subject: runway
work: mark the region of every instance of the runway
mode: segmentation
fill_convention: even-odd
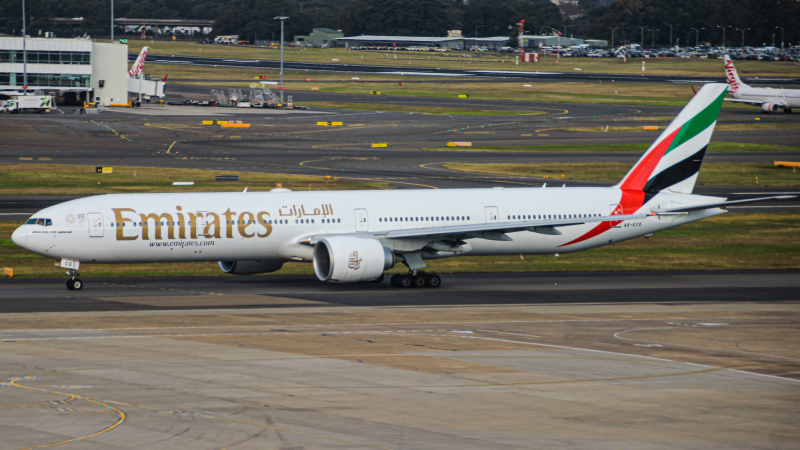
[[[699,84],[712,82],[725,83],[725,76],[711,77],[681,76],[665,75],[589,73],[577,72],[544,72],[515,70],[513,64],[510,69],[489,70],[449,69],[445,68],[378,65],[319,63],[284,61],[284,70],[364,74],[377,74],[450,77],[450,76],[500,79],[507,78],[530,81],[540,80],[550,82],[609,81],[643,83],[694,83]],[[280,60],[256,60],[184,56],[152,55],[148,62],[163,64],[170,64],[186,66],[200,66],[280,69]],[[775,84],[790,85],[800,84],[800,77],[742,77],[743,82],[756,85],[771,85]],[[139,55],[131,52],[128,59],[133,62]]]
[[[66,291],[63,279],[32,280],[20,279],[2,283],[5,299],[0,305],[0,314],[9,313],[152,310],[196,310],[222,308],[368,307],[487,307],[495,305],[600,304],[633,303],[671,303],[763,301],[794,301],[800,282],[798,271],[733,271],[715,272],[687,271],[683,272],[633,272],[509,274],[498,273],[460,275],[456,274],[442,275],[443,287],[438,289],[396,289],[389,286],[388,279],[380,284],[356,284],[338,285],[321,283],[314,277],[290,276],[249,276],[138,278],[110,279],[89,277],[84,280],[87,287],[80,292]]]
[[[377,448],[381,449],[592,448],[791,448],[798,439],[795,419],[800,411],[800,347],[796,338],[800,323],[797,272],[601,273],[447,276],[441,290],[394,290],[384,286],[325,286],[302,277],[227,277],[198,279],[92,280],[82,292],[67,292],[60,282],[22,280],[0,283],[4,298],[0,305],[4,326],[0,334],[1,450],[69,443],[85,448],[278,448],[282,449]]]

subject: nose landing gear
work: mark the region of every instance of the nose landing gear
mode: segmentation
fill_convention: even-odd
[[[396,274],[391,277],[391,286],[398,288],[438,288],[441,284],[441,279],[436,273],[428,273],[417,270],[415,271],[411,271],[405,274]]]
[[[66,283],[68,290],[81,290],[83,287],[83,281],[78,278],[79,274],[76,270],[72,269],[65,274],[72,277]]]

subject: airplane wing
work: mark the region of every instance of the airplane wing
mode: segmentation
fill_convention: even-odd
[[[652,213],[659,215],[681,213],[687,213],[693,211],[718,208],[724,208],[727,206],[739,204],[764,201],[769,200],[785,200],[797,198],[799,196],[789,195],[784,195],[780,196],[763,197],[748,199],[737,200],[706,204],[659,210],[652,210]]]
[[[474,238],[501,241],[509,241],[514,240],[505,233],[527,231],[548,235],[561,235],[558,227],[582,225],[587,223],[616,222],[645,219],[652,216],[645,214],[636,214],[634,215],[619,215],[585,218],[534,220],[523,220],[511,222],[488,223],[478,224],[446,226],[435,226],[373,232],[355,232],[350,234],[359,234],[372,236],[376,238],[399,239],[424,239],[439,240],[446,239],[457,240]],[[314,245],[320,239],[329,235],[314,235],[301,238],[297,243],[305,245]]]

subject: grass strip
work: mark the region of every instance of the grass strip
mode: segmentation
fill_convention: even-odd
[[[441,273],[586,271],[689,270],[699,267],[710,270],[755,269],[800,269],[800,213],[760,213],[748,214],[722,215],[655,234],[650,240],[636,239],[588,251],[560,255],[559,259],[551,255],[526,256],[522,260],[519,256],[461,257],[426,262],[431,270]],[[153,264],[98,265],[84,264],[81,271],[85,278],[106,276],[131,277],[172,276],[206,276],[223,275],[216,263],[157,263]],[[11,243],[10,235],[21,222],[0,222],[0,265],[14,268],[16,278],[57,278],[62,276],[63,270],[55,267],[51,259],[32,254]],[[276,275],[298,274],[310,275],[314,272],[311,264],[287,263]],[[396,267],[391,273],[404,271],[404,267]]]
[[[437,53],[430,52],[384,51],[356,51],[343,48],[320,49],[287,47],[283,50],[285,61],[347,65],[356,64],[401,67],[407,67],[409,72],[418,72],[428,68],[577,73],[576,68],[582,73],[596,73],[648,75],[723,76],[723,61],[719,59],[649,58],[624,61],[618,58],[562,58],[558,63],[554,57],[545,56],[537,64],[515,64],[515,54],[457,52]],[[149,55],[155,55],[215,57],[229,59],[280,60],[280,48],[272,48],[248,46],[206,45],[182,41],[130,41],[128,51],[138,53],[144,45],[150,46]],[[741,76],[778,77],[797,76],[797,64],[789,62],[737,61],[736,66]],[[645,62],[645,72],[642,72],[642,62]]]
[[[756,122],[752,123],[718,123],[715,127],[715,131],[734,131],[763,130],[796,129],[800,127],[800,123],[767,123]],[[652,130],[645,130],[644,126],[638,127],[615,127],[611,126],[606,129],[602,127],[598,128],[579,127],[573,128],[566,128],[562,131],[579,132],[600,132],[604,131],[611,132],[637,132],[654,131]],[[659,126],[657,130],[663,131],[667,126]]]
[[[275,188],[279,183],[284,188],[296,190],[327,190],[382,189],[390,188],[391,184],[380,182],[355,182],[332,177],[328,179],[318,176],[261,173],[224,170],[183,169],[127,166],[113,167],[113,173],[105,174],[95,173],[95,167],[82,166],[34,164],[17,164],[13,165],[0,165],[0,191],[5,195],[40,194],[62,194],[66,192],[76,195],[118,193],[163,192],[207,192],[240,191],[247,187],[250,192]],[[215,182],[215,175],[239,175],[239,182]],[[172,186],[173,181],[194,181],[194,186]]]
[[[538,153],[644,153],[651,144],[589,144],[587,145],[540,145],[518,146],[490,146],[468,147],[431,147],[420,149],[425,151],[460,152],[515,152]],[[762,144],[715,142],[709,144],[707,152],[715,153],[738,152],[800,152],[800,146],[789,146]]]
[[[621,180],[631,168],[630,164],[622,163],[534,164],[526,163],[504,164],[478,164],[453,162],[442,165],[446,169],[458,171],[530,177],[545,179],[614,182]],[[756,186],[800,186],[800,173],[793,172],[790,168],[776,167],[772,165],[745,163],[739,164],[717,163],[702,165],[697,181],[697,185]]]

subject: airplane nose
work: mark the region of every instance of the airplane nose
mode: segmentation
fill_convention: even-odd
[[[26,227],[22,226],[13,231],[11,238],[13,242],[20,247],[25,248],[27,244],[28,237],[28,233]]]

